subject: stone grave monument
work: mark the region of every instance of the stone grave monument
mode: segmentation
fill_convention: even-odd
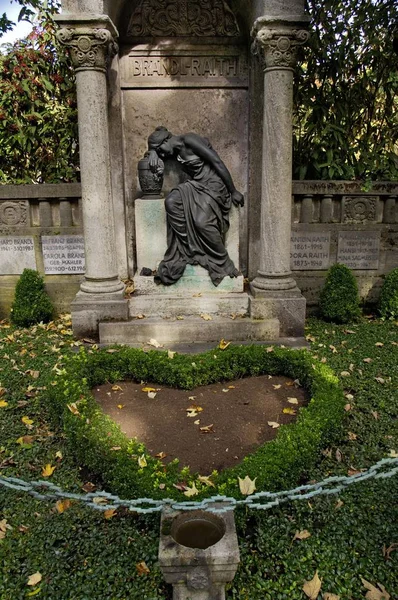
[[[120,342],[140,346],[153,338],[165,345],[198,342],[217,342],[222,338],[234,341],[265,341],[304,335],[305,301],[290,271],[292,173],[292,83],[297,51],[309,38],[302,0],[62,0],[62,14],[57,16],[59,41],[68,48],[76,73],[78,104],[85,261],[85,278],[72,305],[73,328],[78,337],[98,336],[102,343]],[[133,280],[135,291],[126,298],[124,282]]]

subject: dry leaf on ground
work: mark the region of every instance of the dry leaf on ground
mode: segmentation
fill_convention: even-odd
[[[50,465],[52,464],[46,464],[46,465],[43,469],[41,474],[42,474],[43,477],[50,477],[53,473],[56,468],[57,467]]]
[[[242,480],[239,476],[238,478],[240,491],[243,495],[249,495],[253,494],[256,489],[255,482],[257,478],[254,478],[254,480],[252,480],[247,476],[243,479]]]
[[[104,518],[107,520],[109,520],[117,514],[117,512],[115,508],[111,508],[104,511]]]
[[[337,595],[332,593],[327,592],[323,594],[323,600],[340,600],[340,596]]]
[[[298,399],[294,397],[289,397],[288,396],[287,401],[291,404],[297,405],[298,403]]]
[[[145,468],[147,466],[147,462],[144,454],[138,458],[138,461],[137,461],[140,468]]]
[[[208,321],[212,320],[212,317],[208,314],[201,314],[200,317],[204,320]]]
[[[198,479],[201,483],[203,483],[208,486],[211,487],[215,487],[215,484],[210,480],[210,476],[199,476]]]
[[[150,570],[146,564],[145,561],[141,561],[141,562],[136,564],[136,569],[139,575],[144,575],[150,573]]]
[[[58,513],[61,514],[65,512],[66,510],[70,508],[71,504],[72,504],[70,499],[62,499],[64,500],[59,500],[57,501],[55,506]]]
[[[184,495],[188,497],[196,496],[199,492],[199,491],[196,487],[195,483],[191,486],[192,487],[186,486],[186,491],[184,491]]]
[[[286,408],[284,408],[282,412],[285,414],[294,415],[296,414],[296,410],[292,408],[288,407]]]
[[[368,600],[390,600],[391,596],[390,595],[382,584],[378,583],[377,584],[378,587],[376,587],[365,579],[361,577],[362,584],[368,591],[364,597]]]
[[[322,579],[318,578],[318,572],[317,570],[312,580],[305,582],[302,588],[307,597],[311,600],[316,600],[320,591],[322,583]]]
[[[148,343],[148,345],[152,346],[156,348],[160,348],[164,346],[163,345],[159,343],[156,339],[152,338],[151,338]]]
[[[42,579],[42,574],[41,576],[40,572],[37,572],[30,576],[29,576],[27,584],[29,586],[34,586],[38,584]]]
[[[303,530],[301,531],[296,531],[296,532],[294,536],[293,541],[297,539],[299,540],[303,540],[309,538],[312,534],[307,530]]]
[[[279,428],[280,426],[280,424],[276,422],[270,421],[267,422],[267,423],[270,427],[275,428]]]

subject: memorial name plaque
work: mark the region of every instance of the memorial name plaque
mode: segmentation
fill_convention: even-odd
[[[301,231],[291,233],[291,270],[321,270],[328,269],[329,265],[330,251],[330,232]]]
[[[42,245],[45,274],[83,274],[85,270],[84,240],[83,236],[75,235],[67,236],[42,236]]]
[[[222,54],[218,55],[201,54],[200,51],[177,54],[152,51],[150,55],[138,51],[121,58],[121,72],[122,88],[175,87],[248,87],[248,68],[244,57],[240,54]]]
[[[338,242],[338,247],[337,262],[342,263],[352,269],[364,270],[369,269],[378,269],[379,265],[379,258],[380,236],[380,232],[360,231],[347,231],[339,233]]]
[[[0,274],[5,275],[21,274],[25,268],[36,270],[36,263],[33,238],[31,237],[16,237],[8,236],[6,237],[0,237]]]

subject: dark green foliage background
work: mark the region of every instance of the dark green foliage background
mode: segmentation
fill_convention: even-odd
[[[311,18],[310,29],[312,33],[308,46],[303,49],[302,60],[296,72],[294,105],[295,109],[294,126],[294,177],[299,179],[394,180],[398,179],[398,57],[393,48],[394,29],[398,21],[398,3],[393,0],[306,0],[307,11]]]

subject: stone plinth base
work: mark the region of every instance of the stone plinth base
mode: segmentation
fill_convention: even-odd
[[[202,294],[192,293],[187,293],[183,296],[169,295],[153,295],[149,294],[141,295],[134,295],[129,301],[129,310],[130,318],[137,318],[137,316],[145,315],[146,317],[153,316],[174,318],[180,316],[185,316],[207,314],[225,316],[247,316],[249,309],[249,298],[247,293]]]
[[[85,337],[98,339],[98,323],[103,320],[109,321],[118,320],[128,320],[128,300],[124,298],[124,290],[110,294],[90,294],[79,291],[71,305],[72,322],[73,332],[76,338],[83,338]]]
[[[243,292],[244,284],[244,279],[242,275],[235,278],[225,277],[217,287],[212,283],[208,273],[203,267],[199,266],[187,265],[183,276],[177,282],[170,286],[160,285],[155,284],[153,276],[144,276],[136,275],[133,280],[135,288],[138,294],[162,295],[166,296],[172,294],[175,296],[182,296],[200,293],[213,294]]]
[[[124,322],[99,323],[99,330],[100,342],[104,344],[124,344],[136,347],[141,347],[153,339],[166,347],[177,344],[200,342],[218,343],[222,339],[235,342],[246,341],[264,341],[277,340],[279,336],[279,321],[274,318],[262,320],[258,320],[247,317],[233,319],[214,315],[211,320],[205,320],[198,316],[186,316],[181,320],[169,318],[150,317],[141,319],[136,319]]]
[[[280,335],[288,337],[300,337],[304,336],[304,332],[306,309],[306,301],[298,289],[296,290],[290,290],[283,292],[265,292],[249,298],[249,313],[251,318],[256,319],[277,319],[280,324]]]

